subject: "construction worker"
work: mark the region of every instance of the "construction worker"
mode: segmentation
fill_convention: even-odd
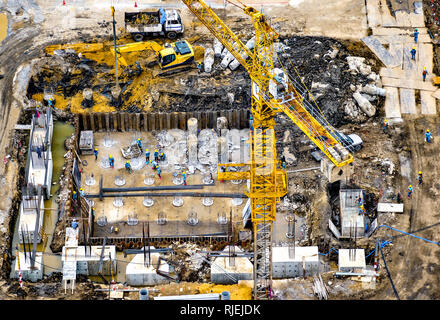
[[[98,149],[96,148],[94,148],[95,162],[97,160],[98,156]]]
[[[250,130],[253,130],[253,117],[251,113],[249,120]]]
[[[96,208],[92,207],[92,217],[95,217],[95,209]]]
[[[416,44],[418,39],[419,33],[419,32],[417,28],[416,28],[414,32],[414,40]]]
[[[414,48],[413,46],[411,52],[410,50],[411,55],[411,59],[414,60],[415,60],[416,52],[415,46]]]
[[[423,180],[423,176],[421,171],[419,171],[418,174],[417,180],[419,181],[419,185],[422,184]]]
[[[158,168],[158,165],[156,161],[154,161],[156,160],[152,161],[152,169],[155,170]]]
[[[427,129],[425,135],[425,140],[428,144],[429,143],[431,142],[431,134],[429,129]]]
[[[141,138],[138,138],[137,140],[137,144],[140,149],[142,150],[142,145]]]
[[[126,171],[130,174],[131,174],[132,170],[131,166],[129,162],[129,160],[127,160],[125,164]]]
[[[38,107],[37,105],[35,113],[35,117],[38,118],[40,117],[39,108],[38,110],[39,105]]]
[[[183,180],[184,185],[187,185],[186,181],[187,177],[186,172],[184,171],[182,172]]]
[[[165,159],[165,155],[162,151],[159,156],[159,160],[162,161],[166,160]]]
[[[85,195],[84,189],[82,188],[81,187],[79,191],[80,195],[80,196],[84,197]]]
[[[55,102],[51,97],[49,100],[48,98],[48,103],[49,107],[56,109],[55,106]]]
[[[77,198],[78,196],[76,191],[73,191],[72,198],[73,201],[76,206],[77,204]]]
[[[157,167],[157,173],[160,179],[161,179],[161,171],[160,167]]]
[[[146,160],[146,164],[148,165],[150,161],[150,152],[148,148],[147,147],[145,154]]]
[[[388,123],[387,119],[384,119],[382,130],[383,130],[383,133],[386,133],[388,129]]]
[[[36,151],[39,159],[40,157],[41,159],[41,147],[39,146],[37,146]]]
[[[362,203],[359,207],[359,215],[364,214],[365,214],[365,209]]]
[[[286,169],[286,162],[285,157],[283,154],[281,157],[281,165],[284,170]]]
[[[109,158],[109,163],[111,168],[114,168],[114,159],[112,155],[110,155]]]
[[[424,67],[424,69],[422,73],[423,81],[427,80],[426,79],[426,76],[428,73],[426,69],[426,67]]]
[[[75,218],[72,222],[72,228],[75,229],[78,227],[78,224]]]
[[[154,152],[154,159],[156,162],[159,161],[159,157],[158,159],[159,154],[157,149],[155,149]]]
[[[198,70],[198,73],[201,73],[202,71],[202,66],[203,68],[202,62],[198,62],[197,66]]]
[[[413,191],[413,189],[412,185],[409,185],[408,190],[408,199],[410,199]]]

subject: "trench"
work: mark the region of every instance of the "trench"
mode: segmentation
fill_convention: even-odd
[[[74,127],[70,124],[58,120],[54,125],[53,135],[51,149],[52,147],[53,170],[52,179],[51,198],[44,201],[45,210],[42,231],[42,242],[37,245],[37,252],[43,252],[44,275],[49,275],[54,272],[60,272],[62,269],[62,265],[60,256],[53,253],[50,247],[58,218],[58,203],[56,202],[57,196],[60,186],[59,182],[64,164],[64,159],[65,149],[64,144],[65,140],[71,136],[74,131]],[[17,218],[14,231],[12,246],[12,252],[13,256],[16,256],[16,248],[18,244],[19,219]],[[24,250],[23,245],[20,245],[20,251]],[[28,251],[28,246],[26,246],[26,251]],[[13,267],[11,271],[12,273],[14,268]]]

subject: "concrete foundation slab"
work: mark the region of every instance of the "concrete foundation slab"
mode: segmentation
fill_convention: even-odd
[[[338,263],[339,271],[344,272],[360,272],[366,267],[365,256],[365,249],[339,249]]]
[[[319,261],[318,248],[317,246],[301,247],[290,247],[285,246],[281,247],[272,247],[272,258],[273,278],[278,279],[307,276],[313,276],[319,274]]]
[[[415,98],[415,90],[411,89],[401,88],[399,89],[400,97],[400,103],[401,113],[404,114],[415,114],[417,113],[416,109]]]
[[[342,189],[339,194],[340,196],[340,210],[341,232],[341,236],[344,237],[359,238],[364,237],[365,229],[364,215],[359,213],[360,203],[365,203],[364,194],[364,190],[360,189]],[[359,203],[359,197],[362,200]]]
[[[239,280],[253,280],[253,265],[248,258],[242,257],[235,257],[233,260],[233,264],[229,257],[216,257],[213,262],[214,263],[211,267],[211,282],[215,283],[224,284],[231,284],[238,283]],[[239,247],[235,246],[235,252],[243,252]],[[223,251],[228,254],[229,251],[229,245]],[[232,281],[231,277],[236,279],[236,281]]]
[[[31,269],[31,261],[29,253],[27,255],[27,259],[25,259],[24,252],[19,252],[20,268],[21,274],[22,272],[22,277],[23,281],[28,281],[35,282],[41,280],[43,277],[43,257],[42,252],[36,252],[34,268],[35,269]],[[18,264],[16,258],[15,262],[13,278],[17,278],[18,280],[19,275],[19,271]]]
[[[426,91],[420,91],[421,103],[421,113],[427,115],[435,115],[436,113],[436,103],[437,103],[436,99],[432,96],[432,92]]]
[[[373,36],[369,36],[361,39],[361,41],[365,43],[370,49],[378,58],[380,60],[388,67],[395,67],[400,65],[398,58],[390,54],[390,52]]]
[[[412,79],[400,79],[394,78],[382,77],[382,82],[384,87],[404,88],[413,89],[423,90],[427,91],[431,91],[431,94],[438,89],[430,83],[428,82],[423,82],[422,79],[418,80]],[[387,92],[388,94],[388,89]]]
[[[168,283],[169,281],[168,279],[158,274],[156,271],[157,262],[159,258],[160,254],[158,253],[151,253],[151,264],[144,265],[144,254],[136,254],[129,264],[127,264],[126,271],[126,280],[127,284],[134,286],[155,285],[159,284]],[[170,270],[168,264],[162,261],[159,267],[159,271],[168,274]],[[149,247],[153,249],[155,247]]]
[[[398,89],[394,87],[386,87],[385,85],[386,95],[385,106],[385,110],[386,118],[401,118],[400,105],[399,99],[398,96]]]

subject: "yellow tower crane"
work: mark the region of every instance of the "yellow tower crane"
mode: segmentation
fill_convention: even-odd
[[[250,189],[247,195],[251,201],[251,218],[253,223],[254,239],[254,288],[253,293],[254,299],[267,299],[271,297],[272,268],[272,225],[276,218],[276,205],[287,192],[287,179],[285,171],[277,168],[277,164],[274,125],[274,115],[279,112],[283,112],[322,150],[335,166],[340,167],[353,161],[352,155],[346,150],[333,129],[320,112],[310,103],[304,100],[307,93],[299,88],[298,84],[290,80],[286,74],[281,73],[274,67],[273,56],[273,44],[279,37],[278,33],[271,27],[263,13],[253,8],[240,3],[245,14],[251,17],[255,32],[255,45],[252,53],[203,0],[181,0],[189,9],[233,55],[247,71],[252,81],[251,94],[251,110],[253,117],[253,124],[251,132],[251,155],[249,163],[239,164],[218,164],[218,180],[250,179]],[[228,167],[236,167],[243,171],[228,172]]]

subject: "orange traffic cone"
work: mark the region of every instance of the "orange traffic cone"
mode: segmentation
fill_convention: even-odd
[[[65,0],[63,0],[63,6],[67,5],[66,4]]]
[[[137,7],[137,2],[135,1],[134,7],[137,8],[138,6]]]

